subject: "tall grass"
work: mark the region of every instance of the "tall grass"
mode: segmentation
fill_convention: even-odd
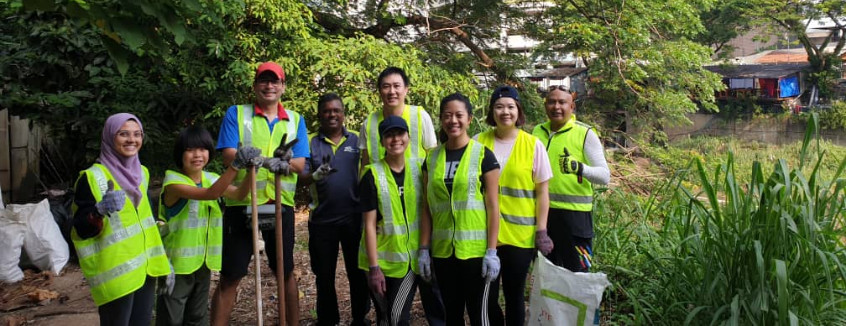
[[[602,195],[597,207],[597,215],[608,219],[600,227],[596,246],[601,265],[615,283],[606,302],[606,314],[611,313],[610,324],[684,325],[846,325],[846,252],[844,248],[844,188],[846,180],[842,179],[846,160],[841,157],[833,172],[823,177],[820,168],[829,158],[814,137],[818,124],[816,117],[810,120],[797,165],[791,167],[784,158],[776,161],[770,174],[758,163],[753,163],[747,180],[737,178],[735,158],[730,152],[724,163],[709,171],[698,158],[645,199],[626,199],[626,195],[612,192]]]

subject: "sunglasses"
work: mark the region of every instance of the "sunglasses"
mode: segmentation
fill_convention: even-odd
[[[571,89],[570,91],[569,87],[562,85],[551,85],[550,87],[549,85],[548,91],[550,92],[557,89],[558,90],[559,90],[572,94]]]

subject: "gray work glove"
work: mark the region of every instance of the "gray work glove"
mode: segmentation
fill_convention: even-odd
[[[170,267],[170,272],[165,278],[165,285],[164,287],[160,287],[158,291],[160,295],[168,295],[168,296],[172,295],[175,285],[175,273],[173,268],[171,264]]]
[[[552,240],[548,235],[546,230],[537,230],[535,238],[535,245],[538,250],[544,255],[548,255],[552,251],[554,246]]]
[[[261,166],[264,159],[261,155],[261,151],[257,148],[250,146],[239,146],[236,153],[236,156],[231,165],[238,170],[251,166]]]
[[[114,190],[114,184],[112,180],[107,181],[107,190],[103,195],[100,201],[95,204],[95,207],[100,215],[106,216],[114,212],[120,211],[123,207],[125,203],[126,199],[126,195],[124,191],[120,190]]]
[[[312,179],[316,181],[322,180],[329,175],[338,171],[338,170],[330,166],[331,156],[327,155],[323,159],[322,163],[312,174]]]
[[[485,255],[483,259],[482,272],[482,276],[485,277],[486,282],[491,282],[495,280],[499,274],[500,270],[500,261],[496,249],[487,249]]]
[[[271,173],[277,174],[281,174],[285,176],[291,175],[290,164],[287,160],[283,160],[279,158],[273,157],[268,159],[263,162],[263,167],[267,168]]]
[[[421,277],[427,282],[431,281],[432,277],[431,262],[430,252],[428,247],[421,247],[418,251],[418,265]]]
[[[278,148],[273,152],[273,157],[278,158],[284,161],[288,161],[294,156],[291,149],[299,140],[296,138],[286,144],[287,137],[286,133],[281,140]]]
[[[371,266],[368,275],[368,283],[370,290],[381,297],[385,297],[386,289],[385,277],[379,266]]]

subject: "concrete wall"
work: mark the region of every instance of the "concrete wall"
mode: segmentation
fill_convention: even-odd
[[[40,128],[32,124],[30,120],[10,115],[7,109],[0,110],[0,188],[2,188],[2,198],[6,203],[13,202],[24,202],[32,198],[39,185],[39,161],[40,145],[44,134]]]
[[[807,123],[801,122],[793,122],[789,119],[783,119],[774,117],[768,118],[757,118],[753,120],[724,120],[713,114],[696,113],[687,116],[694,123],[689,126],[674,127],[665,130],[670,141],[698,135],[723,136],[731,136],[740,139],[780,145],[792,143],[803,140]],[[821,130],[820,134],[822,138],[840,146],[846,146],[846,133],[842,130]]]

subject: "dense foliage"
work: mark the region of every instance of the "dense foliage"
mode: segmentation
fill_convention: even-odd
[[[814,139],[816,121],[811,121],[804,142],[799,150],[774,161],[771,168],[761,159],[745,156],[737,162],[732,154],[701,153],[708,158],[695,157],[686,169],[678,169],[674,177],[656,187],[647,198],[616,191],[605,192],[597,205],[596,214],[603,217],[597,238],[596,251],[615,285],[605,301],[610,324],[689,325],[727,324],[732,325],[833,325],[846,323],[846,252],[844,248],[842,227],[845,215],[843,174],[846,162],[842,154],[829,154]]]
[[[13,113],[32,118],[48,127],[51,141],[68,167],[59,173],[71,175],[91,162],[97,152],[102,122],[109,114],[122,111],[135,113],[141,118],[147,135],[141,161],[153,167],[154,173],[162,174],[169,161],[172,138],[181,127],[193,123],[202,123],[214,132],[225,109],[231,105],[250,101],[253,72],[259,62],[270,60],[280,62],[287,72],[287,92],[282,100],[286,107],[297,110],[314,126],[316,97],[325,92],[338,92],[345,100],[352,127],[379,104],[374,84],[376,75],[388,65],[405,68],[413,82],[408,101],[436,112],[440,97],[459,90],[478,103],[479,96],[471,75],[442,68],[431,63],[425,54],[410,46],[397,45],[365,35],[342,37],[328,35],[313,23],[311,13],[300,1],[278,0],[173,2],[171,11],[161,9],[159,1],[114,1],[92,2],[82,14],[77,7],[80,1],[58,1],[51,6],[31,8],[20,1],[0,1],[0,11],[5,22],[0,27],[2,42],[8,46],[0,50],[0,67],[4,85],[0,90],[0,107],[11,108]],[[180,24],[167,23],[180,18]]]

